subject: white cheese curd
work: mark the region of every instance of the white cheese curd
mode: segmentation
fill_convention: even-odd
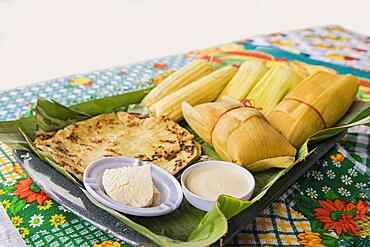
[[[108,169],[104,171],[102,178],[102,183],[106,194],[114,200],[119,202],[125,205],[135,207],[146,207],[151,206],[153,200],[154,190],[154,186],[151,173],[151,166],[148,164],[144,164],[146,165],[135,167],[124,167],[113,169]]]

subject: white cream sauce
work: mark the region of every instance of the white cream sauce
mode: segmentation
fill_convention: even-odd
[[[197,168],[189,172],[189,173],[185,179],[185,184],[186,188],[194,194],[202,198],[210,200],[216,200],[219,195],[224,194],[235,197],[240,197],[246,194],[249,189],[249,184],[246,175],[231,167],[219,166],[205,166],[203,167]]]

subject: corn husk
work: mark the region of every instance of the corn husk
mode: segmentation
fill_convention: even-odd
[[[305,80],[283,99],[283,101],[268,115],[268,119],[272,126],[285,136],[291,144],[297,148],[301,146],[311,135],[323,129],[333,126],[345,113],[349,108],[355,98],[359,85],[359,80],[355,77],[349,74],[344,76],[338,76],[330,73],[319,71],[309,77]]]
[[[238,70],[238,71],[218,97],[219,102],[223,96],[227,96],[233,98],[237,100],[241,100],[245,98],[255,85],[260,78],[266,73],[267,69],[263,62],[257,61],[247,61],[242,64]]]
[[[288,167],[294,163],[296,149],[288,143],[285,138],[269,125],[267,121],[259,111],[253,108],[246,107],[238,103],[230,102],[214,102],[198,105],[193,107],[185,103],[182,106],[184,117],[187,122],[190,126],[204,141],[213,146],[221,159],[241,165],[252,171],[260,171],[269,169],[275,167]]]
[[[265,115],[268,115],[274,108],[284,97],[284,96],[301,82],[302,78],[291,68],[286,64],[282,65],[278,65],[274,66],[270,69],[266,73],[257,83],[250,93],[247,95],[246,99],[250,100],[256,106],[262,108],[261,112]]]
[[[238,107],[243,107],[239,102],[215,102],[200,104],[193,107],[186,102],[182,102],[182,109],[183,115],[186,121],[190,124],[193,130],[208,144],[212,145],[211,137],[211,133],[214,126],[219,116],[223,113],[231,109]]]

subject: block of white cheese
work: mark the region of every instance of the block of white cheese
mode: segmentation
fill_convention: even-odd
[[[122,167],[114,169],[108,169],[104,171],[102,179],[102,183],[105,190],[108,196],[114,200],[119,202],[125,205],[135,207],[147,207],[152,205],[153,199],[154,190],[154,186],[151,173],[151,166],[148,164],[144,164],[146,165],[135,167]]]

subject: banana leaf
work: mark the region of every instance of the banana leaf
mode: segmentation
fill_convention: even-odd
[[[117,212],[96,201],[84,188],[80,181],[67,172],[64,168],[58,165],[52,158],[37,150],[33,145],[36,134],[55,131],[75,122],[87,119],[93,116],[109,112],[130,110],[143,111],[136,106],[132,107],[131,105],[139,103],[149,90],[145,89],[94,100],[67,107],[56,102],[38,97],[35,116],[12,121],[0,122],[0,140],[13,148],[33,151],[42,159],[77,184],[93,203],[105,210],[127,225],[161,246],[206,246],[215,242],[228,231],[228,220],[247,208],[262,197],[272,185],[293,166],[283,169],[273,169],[253,174],[256,181],[256,186],[253,197],[250,201],[239,200],[225,195],[220,196],[217,201],[207,213],[193,207],[184,199],[180,207],[169,215],[147,218],[143,217],[127,216]],[[370,104],[363,102],[354,102],[351,108],[340,122],[340,126],[321,131],[311,136],[299,151],[295,165],[306,158],[315,148],[315,144],[332,136],[344,131],[350,127],[361,124],[368,124],[370,120]],[[206,159],[219,159],[213,148],[203,142],[197,135],[196,138],[202,145],[203,152]],[[186,123],[181,122],[184,127],[192,131]]]

